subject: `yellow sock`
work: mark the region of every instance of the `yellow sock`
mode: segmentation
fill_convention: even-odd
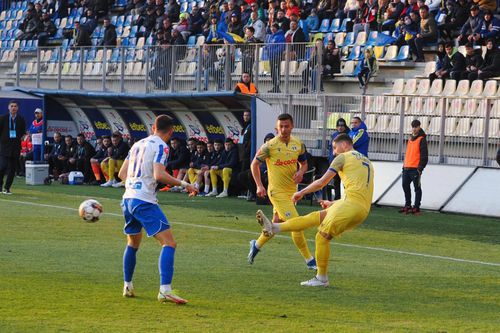
[[[226,190],[229,188],[229,184],[231,179],[232,173],[232,169],[230,168],[224,168],[222,171],[222,178],[223,182],[224,190]]]
[[[316,211],[306,215],[293,218],[290,219],[285,222],[279,224],[280,232],[291,231],[301,231],[315,226],[319,226],[320,222],[320,211]]]
[[[110,179],[109,174],[109,167],[108,169],[109,159],[108,161],[104,162],[106,161],[101,162],[101,169],[106,180],[107,181],[111,180]]]
[[[217,170],[210,169],[210,178],[212,186],[212,189],[217,189]]]
[[[327,274],[328,263],[330,251],[330,241],[325,238],[318,232],[316,235],[316,249],[315,253],[317,266],[317,274],[321,276],[326,276]]]
[[[308,247],[307,241],[304,235],[304,231],[297,231],[295,232],[291,232],[292,239],[295,245],[305,260],[309,260],[312,257]]]
[[[271,239],[274,237],[272,235],[271,237],[265,236],[262,232],[261,234],[258,239],[257,238],[256,244],[259,249],[266,243]]]

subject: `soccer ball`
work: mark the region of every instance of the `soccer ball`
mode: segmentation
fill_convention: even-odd
[[[83,218],[84,221],[89,222],[96,222],[98,221],[100,216],[103,211],[103,208],[101,204],[97,201],[93,199],[89,199],[82,202],[79,207],[79,214],[81,218]]]

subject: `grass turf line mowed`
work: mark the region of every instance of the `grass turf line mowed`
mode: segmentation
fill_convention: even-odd
[[[368,220],[360,227],[333,242],[329,271],[331,287],[318,289],[301,287],[299,283],[313,276],[289,238],[275,238],[259,253],[253,266],[247,264],[248,242],[257,236],[259,228],[255,221],[255,204],[235,199],[198,198],[189,199],[187,195],[159,193],[160,204],[170,221],[178,244],[173,285],[190,303],[184,307],[156,302],[159,279],[157,268],[159,247],[154,239],[144,239],[140,250],[134,280],[137,299],[122,298],[122,257],[125,241],[119,201],[124,189],[58,185],[31,187],[15,182],[12,196],[0,195],[0,332],[7,332],[251,332],[382,332],[438,332],[495,332],[500,326],[499,314],[500,266],[457,261],[376,250],[378,248],[500,264],[500,222],[492,219],[425,212],[422,216],[400,216],[395,209],[374,208]],[[84,223],[77,215],[76,208],[85,198],[95,198],[103,204],[106,214],[95,224]],[[318,208],[299,204],[299,213],[304,214]],[[271,214],[271,206],[264,206],[264,213]],[[315,230],[305,233],[313,241]]]

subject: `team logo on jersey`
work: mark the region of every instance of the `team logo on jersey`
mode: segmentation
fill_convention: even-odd
[[[285,216],[286,218],[290,218],[291,217],[291,213],[292,212],[289,211],[285,212]]]
[[[294,145],[295,146],[291,146],[291,150],[293,151],[297,151],[298,149],[298,147]]]

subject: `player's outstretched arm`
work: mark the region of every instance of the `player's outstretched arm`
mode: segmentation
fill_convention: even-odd
[[[302,199],[304,195],[311,193],[313,193],[325,187],[336,174],[336,172],[329,170],[321,177],[321,178],[316,180],[300,191],[296,192],[292,197],[292,202],[296,203]]]
[[[165,166],[163,164],[159,163],[155,163],[153,171],[155,180],[160,183],[175,186],[181,186],[185,188],[190,192],[197,192],[197,190],[193,185],[175,178],[166,172]]]

